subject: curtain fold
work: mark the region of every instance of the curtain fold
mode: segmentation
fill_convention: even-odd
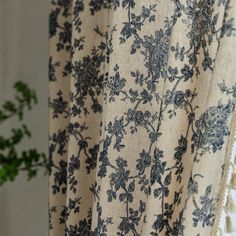
[[[235,65],[236,59],[235,47],[236,43],[234,19],[236,12],[236,2],[226,0],[145,0],[141,1],[129,0],[52,0],[50,16],[49,71],[49,117],[50,123],[49,146],[49,164],[50,168],[49,191],[50,236],[68,235],[97,236],[129,235],[134,236],[190,235],[199,236],[216,234],[223,204],[224,192],[235,127],[236,71]]]

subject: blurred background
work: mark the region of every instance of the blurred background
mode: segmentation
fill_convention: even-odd
[[[13,98],[13,85],[16,81],[21,80],[25,82],[32,88],[36,90],[38,99],[38,103],[31,112],[26,112],[24,121],[28,126],[32,134],[32,138],[26,139],[20,144],[20,148],[25,149],[32,147],[36,148],[42,152],[47,153],[48,121],[47,109],[48,73],[48,26],[49,0],[0,0],[0,103],[4,100]],[[28,182],[25,174],[21,174],[14,182],[7,183],[0,187],[0,236],[44,236],[48,235],[48,217],[47,213],[48,203],[48,183],[47,177],[42,170],[38,175]],[[13,126],[17,126],[17,119],[12,119],[3,124],[5,126],[0,128],[1,135],[7,135],[9,131]]]

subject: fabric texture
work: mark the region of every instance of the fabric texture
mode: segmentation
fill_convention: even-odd
[[[197,236],[216,235],[221,208],[228,160],[231,147],[235,112],[236,84],[236,56],[234,52],[236,48],[234,17],[236,13],[236,1],[224,0],[71,0],[52,0],[50,18],[49,101],[50,133],[49,140],[50,188],[50,236],[125,236],[153,236],[174,235]]]

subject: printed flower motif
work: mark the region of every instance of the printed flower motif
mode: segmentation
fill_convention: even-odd
[[[158,79],[161,75],[161,73],[165,67],[167,63],[168,56],[169,42],[169,32],[168,30],[164,31],[162,28],[160,31],[156,31],[154,35],[148,36],[145,37],[144,43],[145,53],[147,61],[145,65],[153,76]]]
[[[50,143],[49,150],[53,152],[55,151],[61,156],[66,152],[65,147],[68,141],[68,135],[66,130],[60,130],[56,133],[54,133],[48,138],[50,139]],[[49,153],[51,157],[51,153],[49,151]]]
[[[73,175],[75,171],[75,170],[79,170],[80,166],[80,162],[79,158],[74,156],[73,154],[72,157],[71,156],[70,161],[68,167],[68,171],[70,175]]]
[[[173,101],[174,105],[176,105],[178,107],[184,106],[185,102],[185,96],[183,92],[181,91],[176,91],[175,93],[174,91],[173,97]]]
[[[172,104],[178,108],[181,108],[185,106],[186,104],[186,98],[185,100],[186,95],[189,96],[187,95],[189,94],[185,94],[183,91],[177,90],[179,91],[175,91],[173,92],[168,90],[166,94],[166,98],[165,103],[168,104]]]
[[[122,0],[122,6],[123,8],[128,7],[134,8],[135,6],[135,1],[133,0]]]
[[[234,109],[234,104],[230,101],[225,105],[220,102],[215,106],[210,107],[206,112],[201,115],[199,119],[195,122],[195,126],[197,129],[193,135],[192,138],[193,143],[192,146],[193,151],[196,148],[202,150],[203,153],[207,151],[211,151],[211,149],[214,154],[216,151],[221,149],[224,143],[224,137],[228,135],[229,135],[228,120],[228,119],[230,115]]]
[[[116,118],[113,124],[110,121],[107,128],[108,132],[108,133],[113,134],[117,136],[121,135],[125,132],[124,123],[123,117],[119,119]]]
[[[207,70],[207,68],[212,69],[212,65],[213,63],[211,58],[206,56],[203,61],[202,64],[204,70]]]
[[[53,118],[58,118],[60,114],[65,114],[65,118],[68,114],[68,102],[64,100],[62,91],[58,91],[57,96],[57,98],[55,98],[52,100],[49,99],[49,106],[53,111]]]
[[[219,87],[222,93],[225,93],[227,95],[233,95],[231,96],[236,97],[236,83],[235,83],[230,87],[228,87],[225,83],[225,81],[223,81],[217,85],[219,86]]]
[[[60,12],[60,10],[61,9],[57,8],[56,9],[51,11],[49,19],[50,24],[49,25],[49,29],[50,37],[51,37],[55,36],[57,32],[58,22],[58,16]]]
[[[222,27],[222,35],[221,35],[222,37],[226,35],[227,36],[229,37],[233,35],[233,31],[234,33],[236,30],[234,20],[234,18],[232,18],[224,22],[223,26]]]
[[[132,121],[134,119],[135,111],[130,108],[129,108],[127,113],[126,114],[126,121]]]
[[[189,180],[188,187],[188,191],[190,195],[197,194],[198,192],[198,183],[195,179],[195,178],[191,176]]]
[[[145,169],[151,165],[151,156],[150,154],[145,152],[145,150],[143,150],[140,154],[140,159],[137,159],[137,162],[136,169],[140,171],[140,172],[144,172]]]
[[[186,81],[190,79],[191,77],[192,79],[192,77],[194,73],[193,74],[193,69],[190,69],[189,65],[186,65],[186,63],[182,69],[181,68],[181,73],[182,73],[184,77],[184,81]]]
[[[229,125],[234,107],[232,102],[225,103],[216,101],[208,110],[196,99],[203,77],[205,81],[212,72],[215,54],[208,48],[217,48],[220,38],[226,36],[233,36],[235,32],[234,19],[229,19],[227,13],[229,6],[229,0],[187,0],[185,5],[179,0],[172,1],[171,6],[175,11],[163,11],[166,17],[162,17],[162,7],[165,2],[152,4],[147,0],[140,5],[134,0],[73,0],[53,0],[49,31],[54,49],[49,61],[49,79],[55,96],[50,99],[50,114],[57,124],[51,127],[49,154],[51,189],[54,199],[68,199],[64,203],[52,201],[50,209],[50,230],[54,231],[59,224],[66,236],[108,236],[112,235],[123,236],[141,236],[143,227],[152,226],[144,230],[149,236],[167,235],[184,235],[191,229],[192,234],[200,236],[197,232],[213,225],[215,216],[216,196],[217,190],[210,184],[204,192],[202,183],[207,180],[203,169],[184,170],[199,156],[207,152],[214,154],[222,148],[229,133]],[[224,102],[226,97],[236,97],[236,84],[229,87],[223,82],[219,86]],[[171,40],[171,35],[177,22],[185,27],[183,42],[178,36]],[[155,198],[156,206],[147,222],[146,209],[146,201],[150,198]],[[187,193],[183,180],[191,172]],[[116,21],[97,20],[102,16],[112,16]],[[113,218],[113,211],[104,211],[104,206],[113,209],[115,213]],[[92,201],[85,200],[81,188]],[[225,12],[220,21],[218,11]],[[91,32],[85,28],[88,19]],[[195,156],[188,149],[191,143]],[[90,43],[89,38],[94,33],[95,38]],[[175,140],[168,140],[169,136],[174,134]],[[172,122],[171,130],[168,130],[168,122]],[[192,208],[192,215],[184,216]],[[81,176],[85,177],[86,183],[81,182]],[[113,110],[108,115],[102,113]],[[76,223],[72,222],[73,217],[77,219]],[[122,21],[118,18],[122,13]],[[126,55],[120,56],[120,51]],[[113,72],[110,67],[114,65]]]
[[[116,96],[118,96],[124,87],[125,85],[125,79],[120,77],[119,68],[117,65],[114,69],[115,73],[114,76],[111,76],[110,79],[108,86],[110,90],[110,95],[111,97]],[[115,101],[114,99],[110,101]]]
[[[130,171],[125,169],[126,166],[127,168],[127,161],[126,161],[120,157],[117,159],[116,160],[116,164],[118,168],[116,172],[111,174],[110,177],[111,180],[110,181],[111,185],[114,186],[114,187],[116,191],[125,186],[129,176]]]
[[[151,184],[152,184],[156,183],[154,182],[161,183],[161,178],[164,174],[165,171],[166,161],[164,161],[162,160],[163,156],[163,151],[156,148],[154,151],[154,163],[151,170]]]
[[[137,111],[135,114],[134,120],[135,120],[136,125],[138,125],[142,124],[144,120],[144,116],[142,111]]]
[[[55,174],[54,183],[52,186],[53,194],[56,194],[58,192],[65,193],[66,191],[67,176],[67,172],[66,167],[67,169],[67,163],[65,161],[61,160],[59,163],[58,170],[59,171]]]
[[[188,143],[186,138],[182,136],[181,137],[178,141],[178,145],[175,149],[176,153],[175,151],[174,158],[176,158],[177,160],[181,160],[182,157],[185,152],[186,152],[187,148],[187,143]]]
[[[157,214],[156,219],[152,227],[153,229],[159,232],[161,232],[164,228],[166,221],[165,223],[164,215],[162,214],[159,215],[158,216]],[[157,234],[152,233],[151,235],[156,236],[159,234],[155,233]]]
[[[214,223],[215,215],[215,211],[216,207],[217,199],[212,197],[211,199],[210,195],[212,190],[212,186],[210,184],[206,189],[204,195],[200,197],[200,202],[201,208],[196,206],[196,207],[192,214],[193,216],[193,227],[197,227],[200,222],[201,222],[203,227],[210,226],[212,226]]]

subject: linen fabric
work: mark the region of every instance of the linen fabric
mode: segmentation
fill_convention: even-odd
[[[236,82],[235,27],[236,2],[224,0],[52,0],[50,13],[49,106],[50,131],[49,140],[49,159],[50,171],[49,192],[50,236],[153,236],[174,235],[197,236],[216,235],[222,204],[228,161],[230,154],[235,115]]]

